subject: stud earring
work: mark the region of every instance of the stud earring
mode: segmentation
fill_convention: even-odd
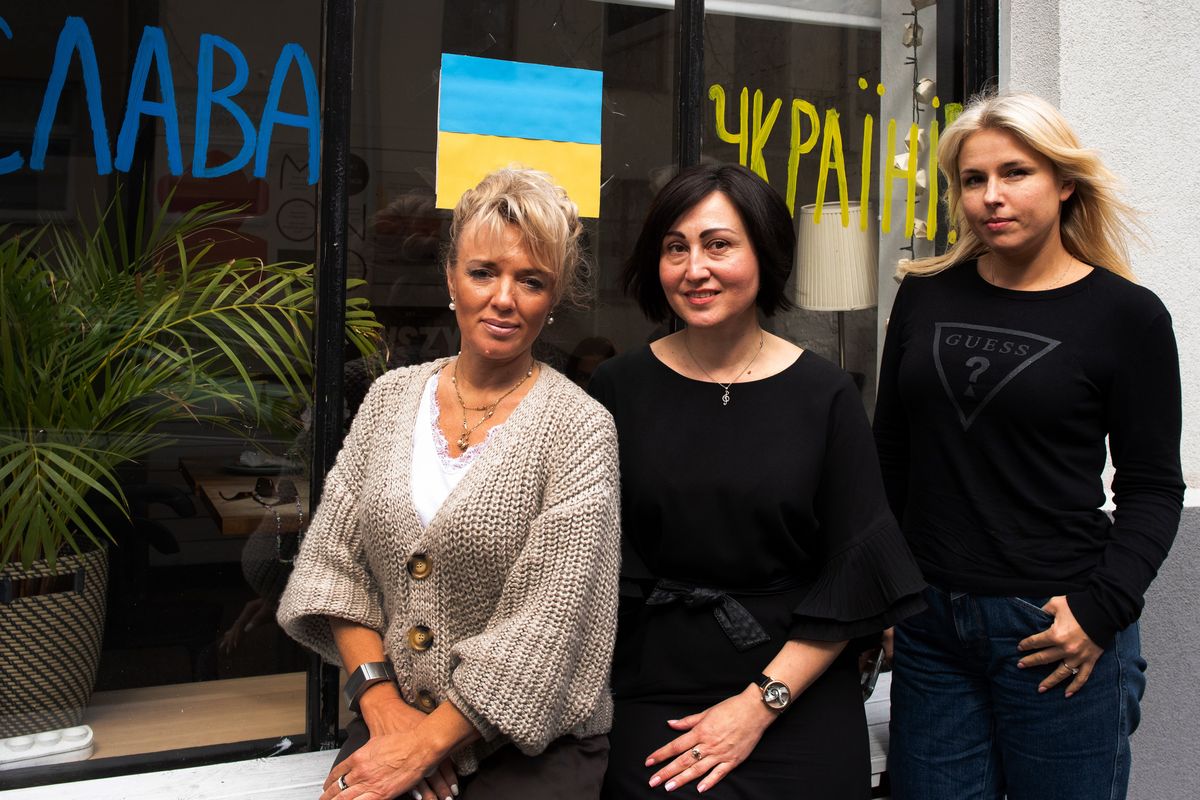
[[[449,310],[454,311],[456,310],[456,306],[455,301],[451,300],[448,305]]]

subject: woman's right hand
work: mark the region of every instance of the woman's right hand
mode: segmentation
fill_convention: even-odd
[[[378,693],[374,686],[363,695],[359,706],[364,720],[372,737],[394,734],[409,734],[424,720],[425,714],[404,702],[392,685],[380,684]],[[446,800],[459,794],[458,780],[452,761],[447,758],[422,782],[413,789],[413,796],[419,800]],[[379,696],[368,697],[373,693]]]
[[[882,633],[882,646],[885,664],[890,666],[893,660],[894,642],[894,627],[888,627]]]

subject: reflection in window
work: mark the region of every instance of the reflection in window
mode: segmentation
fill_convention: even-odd
[[[211,179],[193,176],[203,43],[218,35],[225,44],[212,50],[212,86],[217,94],[239,80],[238,57],[246,61],[245,84],[208,109],[208,142],[200,161],[212,169],[239,157],[248,141],[233,106],[259,130],[273,76],[287,43],[296,43],[314,69],[319,68],[320,3],[239,3],[219,0],[203,4],[141,0],[98,11],[91,3],[26,4],[4,9],[10,30],[0,67],[6,114],[0,125],[0,155],[22,152],[24,165],[0,178],[0,242],[5,246],[49,221],[80,240],[105,233],[113,250],[95,249],[95,287],[116,285],[105,278],[131,273],[129,296],[86,291],[70,328],[53,330],[50,312],[17,324],[21,332],[86,347],[106,331],[133,325],[160,285],[174,282],[182,272],[175,244],[135,267],[115,243],[150,236],[135,223],[165,209],[164,225],[178,224],[216,203],[241,213],[184,239],[200,268],[239,259],[257,292],[266,291],[262,277],[279,271],[255,269],[244,260],[313,262],[316,188],[308,182],[308,131],[277,122],[256,178],[253,147],[241,167]],[[226,344],[245,364],[261,413],[244,417],[212,386],[213,400],[194,405],[195,420],[184,415],[146,431],[146,451],[114,472],[131,514],[126,518],[92,492],[86,499],[115,536],[98,570],[58,595],[66,602],[100,588],[95,693],[73,699],[75,719],[53,720],[42,727],[82,722],[92,727],[96,759],[196,746],[293,736],[304,731],[304,673],[309,659],[274,624],[274,604],[294,553],[297,529],[307,521],[307,435],[303,429],[303,401],[285,389],[263,360],[231,334]],[[153,55],[142,107],[147,112],[129,128],[131,161],[125,172],[114,153],[120,150],[133,64],[140,48]],[[17,665],[18,679],[0,678],[4,693],[19,687],[25,697],[42,677],[33,645],[3,660]],[[70,18],[77,34],[57,104],[46,102],[58,41]],[[58,418],[49,398],[42,401],[46,442],[75,441],[92,417]],[[279,329],[261,319],[270,340],[286,348],[288,368],[303,382],[312,371],[302,349],[289,349],[296,334],[278,317]],[[282,80],[278,109],[301,115],[310,104],[295,60]],[[0,601],[0,648],[28,640],[15,635],[17,602]],[[175,338],[168,349],[181,354],[192,346],[194,364],[222,354],[198,339]],[[108,413],[113,421],[157,402],[153,393],[124,411],[76,404],[80,414]],[[176,117],[183,174],[174,174],[167,156],[174,139],[163,117]],[[45,162],[33,166],[32,146],[45,105]],[[96,447],[115,447],[119,432],[115,421],[96,435]],[[87,648],[71,634],[60,638],[79,650],[62,663],[84,662]],[[83,361],[82,351],[63,351],[62,370],[69,371]],[[103,126],[111,152],[98,156],[94,130]],[[167,352],[144,348],[144,367],[150,368]],[[6,414],[3,433],[29,438]],[[96,393],[118,379],[111,371],[97,376]],[[81,324],[97,326],[90,340],[71,336]],[[5,693],[0,716],[10,721],[16,706]],[[49,251],[57,233],[44,233],[37,254]],[[197,308],[201,314],[216,308],[216,291]],[[59,397],[54,408],[67,409],[73,398]],[[106,159],[118,168],[102,175]],[[83,274],[63,267],[55,275]],[[54,291],[82,290],[61,284]]]

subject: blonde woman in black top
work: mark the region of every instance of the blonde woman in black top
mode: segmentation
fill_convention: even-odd
[[[960,239],[944,256],[908,264],[888,325],[874,427],[889,498],[929,583],[927,610],[896,628],[889,771],[895,800],[1125,798],[1130,762],[1128,737],[1137,726],[1144,678],[1136,623],[1146,591],[1176,534],[1183,494],[1179,455],[1181,417],[1178,360],[1170,316],[1155,294],[1133,283],[1124,244],[1130,215],[1113,191],[1113,175],[1080,142],[1057,110],[1032,94],[1003,94],[974,101],[944,134],[938,153],[948,181],[947,202]],[[1113,519],[1103,512],[1106,436],[1115,469]]]

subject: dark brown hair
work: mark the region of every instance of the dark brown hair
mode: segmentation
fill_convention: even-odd
[[[659,263],[664,235],[679,218],[715,191],[724,194],[739,213],[759,265],[759,289],[755,302],[763,314],[769,316],[793,306],[783,290],[793,265],[796,239],[791,216],[783,200],[774,189],[753,172],[739,165],[716,165],[704,164],[683,169],[664,186],[652,203],[632,253],[624,268],[623,279],[626,294],[634,298],[647,318],[658,323],[667,319],[670,309],[659,278]]]

